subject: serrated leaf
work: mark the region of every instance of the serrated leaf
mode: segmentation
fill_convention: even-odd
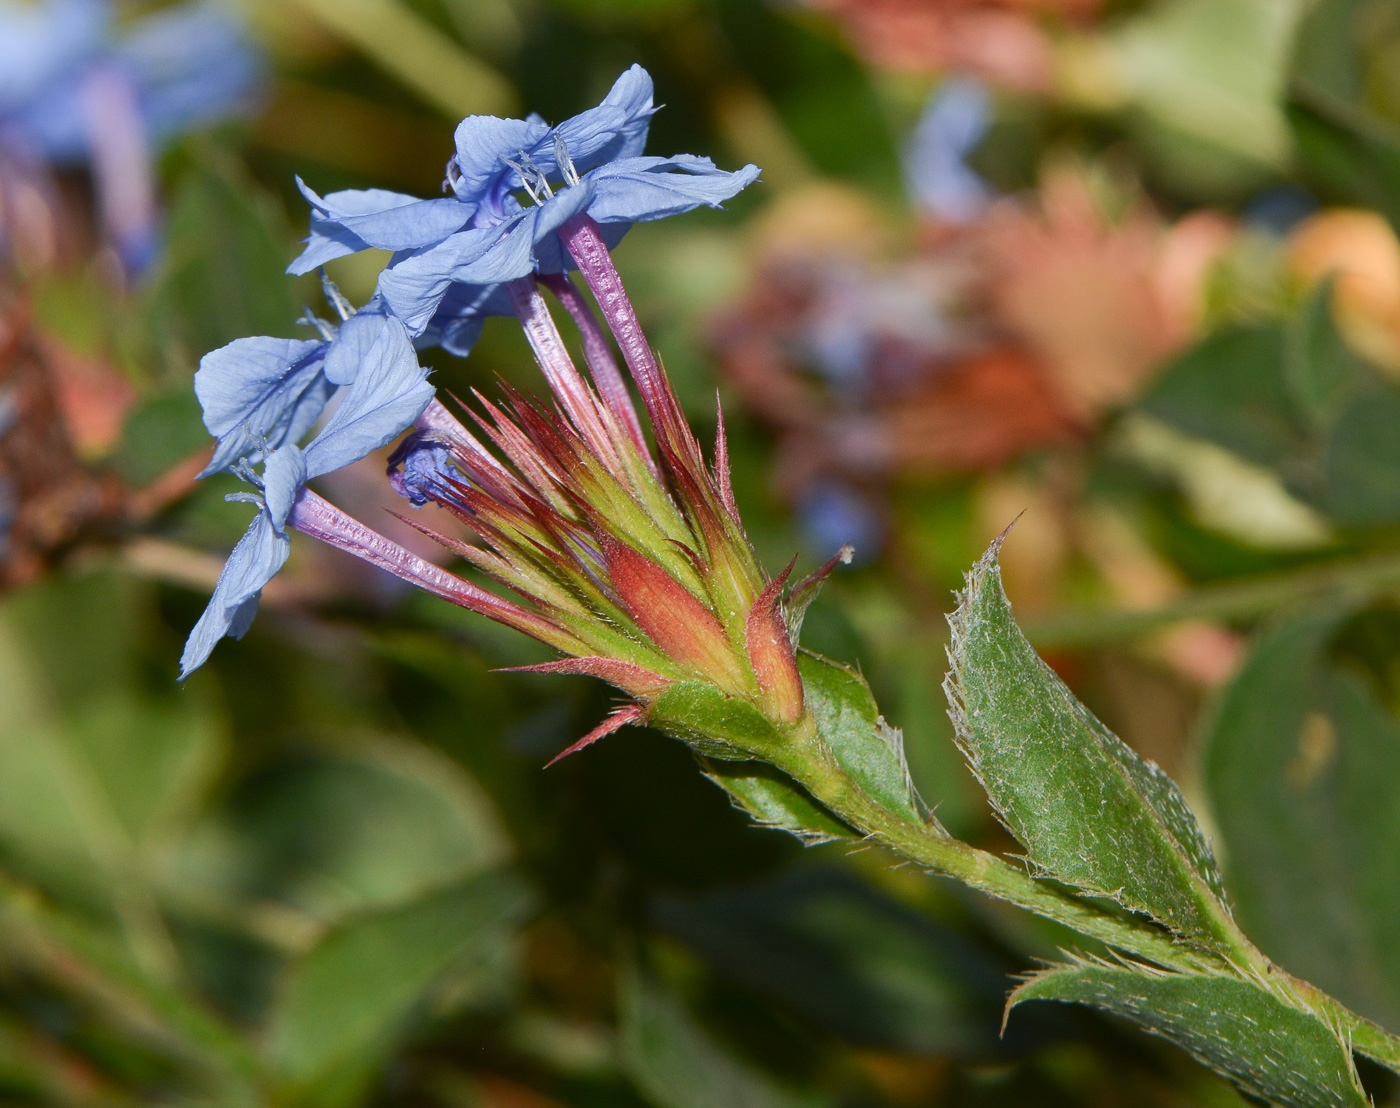
[[[1127,1019],[1148,1032],[1170,1040],[1204,1064],[1234,1080],[1244,1090],[1282,1108],[1369,1108],[1370,1102],[1358,1080],[1350,1051],[1335,1029],[1318,1016],[1292,1006],[1256,984],[1231,977],[1163,973],[1142,968],[1089,963],[1059,967],[1033,977],[1013,992],[1007,1010],[1029,1000],[1053,1000],[1093,1006]]]
[[[1327,642],[1343,613],[1326,610],[1292,617],[1263,636],[1223,696],[1206,735],[1202,772],[1229,861],[1231,885],[1242,924],[1270,957],[1367,1016],[1395,1029],[1400,1028],[1400,890],[1394,861],[1400,853],[1400,727],[1369,686],[1327,657]]]
[[[779,771],[763,763],[702,760],[706,777],[728,793],[735,806],[748,813],[759,825],[787,831],[810,845],[852,837],[855,833],[820,805],[803,789]]]
[[[1220,875],[1210,849],[1180,791],[1157,766],[1140,758],[1089,712],[1035,652],[1014,621],[1001,584],[998,562],[999,539],[970,573],[957,611],[951,617],[950,673],[946,684],[957,740],[1002,821],[1026,849],[1030,861],[1042,871],[1076,887],[1148,915],[1192,940],[1210,942],[1224,913]]]
[[[411,1023],[411,1017],[465,962],[490,970],[502,964],[502,955],[529,906],[531,896],[518,879],[509,873],[494,873],[426,895],[412,903],[353,919],[334,929],[290,970],[272,1016],[269,1037],[269,1056],[285,1084],[284,1095],[298,1104],[339,1105],[357,1102],[365,1086]]]
[[[807,704],[816,721],[818,732],[848,775],[870,796],[901,818],[922,822],[927,820],[915,793],[904,755],[902,735],[881,717],[872,694],[863,677],[852,669],[803,650],[797,657]]]
[[[800,1097],[780,1087],[759,1070],[730,1054],[700,1027],[678,999],[658,983],[633,970],[623,975],[620,999],[620,1055],[623,1069],[655,1108],[812,1108],[813,1099]]]

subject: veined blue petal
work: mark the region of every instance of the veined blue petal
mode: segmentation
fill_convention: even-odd
[[[263,439],[273,448],[301,437],[317,421],[334,388],[323,374],[324,342],[257,337],[240,339],[204,356],[194,379],[194,389],[203,409],[205,426],[219,441],[213,460],[201,476],[226,468],[241,456],[259,453]]]
[[[343,467],[387,444],[415,421],[433,398],[434,389],[426,380],[426,370],[420,365],[405,326],[395,318],[383,316],[380,333],[366,353],[354,381],[324,428],[305,450],[306,475],[313,478]]]
[[[635,63],[618,78],[605,98],[596,108],[586,110],[558,125],[555,130],[564,140],[570,158],[580,174],[606,162],[640,155],[645,147],[650,120],[655,111],[653,104],[653,82],[646,70]],[[548,148],[531,153],[541,165],[554,164],[553,140],[550,136]]]
[[[246,533],[234,548],[220,575],[208,606],[188,638],[180,663],[182,680],[205,662],[219,640],[226,636],[241,638],[252,621],[262,589],[285,564],[290,550],[290,539],[274,526],[266,510],[260,508]]]
[[[269,454],[263,472],[265,510],[274,528],[281,534],[285,533],[285,525],[296,498],[308,477],[308,464],[304,453],[295,443],[289,443]]]
[[[373,247],[391,250],[410,250],[430,245],[465,227],[470,218],[472,210],[453,198],[423,199],[380,189],[344,190],[321,197],[298,177],[297,186],[314,209],[306,249],[288,268],[288,273],[299,274],[309,272],[335,258]]]
[[[374,312],[367,306],[342,323],[325,356],[324,371],[328,380],[336,385],[348,385],[357,377],[359,370],[383,330],[384,311]]]
[[[585,180],[594,185],[595,195],[588,209],[590,216],[600,225],[615,222],[634,223],[680,214],[701,206],[717,207],[757,180],[760,171],[755,165],[749,165],[735,172],[722,171],[706,158],[681,155],[670,158],[642,157],[611,162],[591,172]]]
[[[502,160],[502,156],[517,160],[519,153],[532,151],[550,130],[537,116],[524,120],[484,116],[467,116],[458,126],[455,133],[457,179],[453,183],[454,191],[460,200],[472,204],[479,203],[489,194],[498,190],[509,177],[514,183],[509,187],[518,187],[518,176]]]
[[[533,264],[527,257],[508,278],[489,278],[484,281],[456,276],[506,240],[522,221],[533,218],[529,208],[508,222],[493,227],[469,229],[450,236],[440,243],[395,260],[380,275],[378,288],[389,308],[416,335],[426,328],[454,280],[466,283],[485,284],[524,275],[532,270]]]

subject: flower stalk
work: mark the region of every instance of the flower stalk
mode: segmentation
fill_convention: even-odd
[[[959,742],[1004,823],[1027,849],[1024,867],[952,838],[924,806],[910,781],[899,733],[885,722],[860,674],[797,647],[804,610],[847,549],[797,586],[764,571],[745,532],[733,491],[722,411],[712,459],[706,460],[626,292],[610,251],[631,223],[721,201],[754,180],[757,170],[726,174],[703,159],[640,157],[651,106],[649,78],[630,70],[598,108],[551,129],[537,120],[464,120],[448,175],[451,197],[422,201],[387,193],[314,195],[313,232],[297,269],[372,245],[396,251],[373,301],[354,313],[332,294],[343,320],[312,341],[244,340],[207,357],[197,383],[209,428],[221,440],[215,462],[254,484],[258,515],[231,558],[182,660],[188,674],[223,634],[242,635],[264,584],[287,558],[289,528],[352,554],[418,587],[550,645],[561,657],[520,671],[596,677],[612,685],[626,700],[553,760],[574,754],[626,725],[646,723],[688,743],[740,808],[811,841],[844,837],[879,843],[918,865],[1068,927],[1108,948],[1122,963],[1072,963],[1054,970],[1137,975],[1127,1015],[1195,1051],[1261,1098],[1294,1104],[1291,1075],[1210,1042],[1155,1014],[1141,989],[1187,985],[1187,1008],[1213,1014],[1222,981],[1242,1007],[1241,1027],[1276,1019],[1271,1031],[1345,1060],[1327,1079],[1359,1104],[1351,1046],[1400,1072],[1400,1040],[1272,965],[1235,923],[1211,849],[1176,787],[1093,719],[1033,651],[1010,616],[992,549],[970,576],[954,626],[949,693]],[[393,442],[408,430],[388,459],[388,481],[413,506],[435,505],[465,525],[475,540],[464,543],[413,522],[495,586],[489,590],[402,548],[321,498],[306,482]],[[513,315],[522,327],[550,392],[546,402],[504,386],[500,401],[480,395],[460,420],[435,397],[411,344],[468,350],[485,315]],[[548,289],[580,330],[588,376],[575,365],[541,290]],[[343,402],[305,449],[298,444],[339,389]],[[641,420],[607,337],[612,335],[647,419]],[[607,328],[568,276],[577,267]],[[743,774],[753,761],[777,768],[779,776]],[[1115,1011],[1116,997],[1100,992],[1090,1001]]]

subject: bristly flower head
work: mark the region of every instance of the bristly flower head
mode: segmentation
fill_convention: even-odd
[[[449,199],[422,202],[378,192],[336,194],[321,201],[301,268],[371,245],[398,249],[374,302],[316,343],[292,344],[247,339],[207,358],[199,391],[222,461],[254,448],[266,459],[261,476],[243,461],[234,470],[262,487],[259,516],[226,568],[214,601],[187,648],[186,671],[199,663],[222,632],[242,633],[258,590],[285,559],[286,525],[328,542],[462,606],[530,635],[565,655],[534,670],[600,676],[632,698],[572,751],[629,722],[668,716],[661,703],[672,689],[739,705],[773,734],[811,726],[794,644],[800,614],[786,610],[786,572],[771,579],[759,565],[745,534],[732,493],[722,417],[713,463],[707,462],[645,337],[608,251],[620,228],[729,197],[757,177],[756,168],[725,174],[702,158],[638,158],[652,109],[650,78],[633,66],[600,106],[551,129],[541,121],[471,117],[458,128]],[[551,406],[508,389],[502,405],[478,395],[475,434],[433,399],[407,344],[446,302],[455,310],[516,314],[552,392]],[[389,483],[415,507],[435,502],[467,524],[480,543],[439,541],[521,600],[484,590],[405,551],[305,489],[305,480],[384,444],[411,421],[415,428],[391,455]],[[540,285],[554,294],[580,329],[592,381],[577,371],[546,304]],[[566,271],[581,272],[628,368],[655,438],[651,447],[606,334]],[[349,382],[348,397],[304,453],[296,445],[334,387]],[[373,406],[347,438],[346,411],[358,413],[373,392]],[[524,208],[513,193],[523,188],[535,203]],[[401,295],[415,280],[422,295]]]

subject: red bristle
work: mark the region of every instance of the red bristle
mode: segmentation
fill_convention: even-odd
[[[745,637],[749,658],[757,677],[766,712],[780,721],[791,723],[801,718],[803,711],[803,689],[794,651],[779,604],[782,588],[796,562],[795,556],[782,573],[765,588],[753,605],[746,620]]]
[[[639,704],[623,705],[616,709],[601,723],[586,735],[567,748],[548,762],[545,768],[607,736],[624,726],[645,721],[645,711]]]

